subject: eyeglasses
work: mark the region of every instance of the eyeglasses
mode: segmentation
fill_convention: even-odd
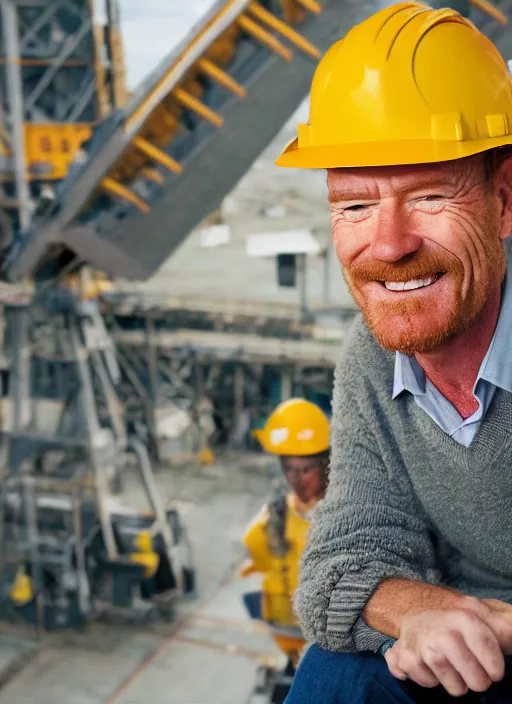
[[[283,463],[282,467],[283,471],[286,475],[293,474],[306,474],[312,471],[320,469],[320,467],[317,463],[313,463],[305,465],[296,466]]]

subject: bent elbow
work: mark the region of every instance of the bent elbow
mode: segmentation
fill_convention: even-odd
[[[333,623],[330,617],[330,595],[319,591],[312,592],[310,588],[298,588],[294,598],[294,609],[302,631],[307,643],[316,643],[326,650],[337,652],[356,652],[357,648],[352,633],[352,623],[348,621]]]

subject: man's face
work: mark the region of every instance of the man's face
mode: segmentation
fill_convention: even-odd
[[[509,181],[510,161],[492,177],[486,178],[482,156],[467,159],[431,165],[328,170],[328,185],[334,241],[345,279],[372,332],[383,347],[409,354],[431,351],[448,339],[470,328],[482,312],[489,292],[498,289],[504,276],[506,264],[502,241],[511,230]]]
[[[327,483],[327,478],[326,467],[322,464],[322,460],[314,456],[286,456],[281,459],[283,473],[289,485],[301,501],[306,504],[320,500],[324,497]]]

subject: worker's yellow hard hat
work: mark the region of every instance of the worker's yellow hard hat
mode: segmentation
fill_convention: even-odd
[[[309,123],[299,125],[297,138],[287,146],[275,163],[279,166],[305,168],[326,168],[393,165],[440,162],[465,157],[512,143],[512,82],[508,68],[495,46],[470,22],[451,9],[434,10],[422,4],[402,3],[383,9],[355,27],[328,50],[318,66],[312,83]]]
[[[265,451],[279,456],[297,456],[314,455],[329,449],[329,422],[327,417],[319,407],[312,403],[303,399],[295,398],[282,403],[271,414],[262,430],[253,431],[254,436],[258,439]]]

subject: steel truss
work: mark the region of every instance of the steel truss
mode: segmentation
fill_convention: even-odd
[[[8,306],[5,346],[11,365],[4,412],[3,452],[6,458],[1,484],[0,507],[2,532],[0,538],[0,618],[19,617],[46,629],[77,626],[107,610],[116,610],[132,617],[153,615],[169,608],[176,597],[193,591],[193,574],[177,509],[161,505],[146,447],[137,439],[126,434],[122,408],[114,388],[119,377],[114,347],[94,301],[79,302],[68,290],[51,290],[35,302]],[[118,489],[127,467],[136,468],[151,511],[147,514],[113,507],[112,494]],[[31,588],[21,589],[28,579]]]

